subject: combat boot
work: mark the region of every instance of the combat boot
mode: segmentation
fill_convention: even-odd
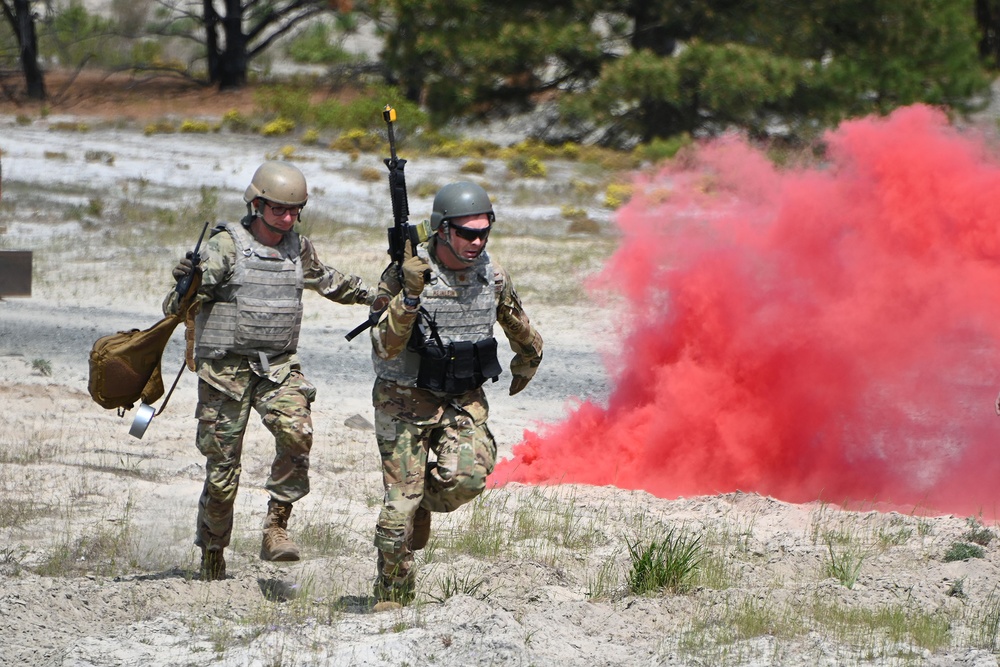
[[[214,550],[208,550],[202,546],[202,552],[200,570],[200,576],[203,581],[213,581],[225,579],[226,574],[226,565],[224,555],[222,549]]]
[[[409,546],[411,550],[420,550],[424,548],[429,540],[431,523],[431,515],[430,511],[420,506],[414,515],[413,524]]]
[[[385,561],[383,554],[380,550],[378,554],[376,579],[373,588],[374,603],[372,608],[372,612],[379,612],[397,610],[411,603],[415,596],[415,587],[412,573],[401,580],[394,581],[392,577],[388,576],[384,573]]]
[[[292,507],[291,503],[286,503],[270,500],[268,504],[268,513],[264,521],[262,543],[260,558],[266,561],[298,561],[300,557],[299,547],[288,537],[287,526]]]

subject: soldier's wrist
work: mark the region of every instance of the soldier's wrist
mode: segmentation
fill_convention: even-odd
[[[404,293],[402,300],[403,305],[406,310],[415,310],[419,307],[420,301],[419,295],[412,296]]]

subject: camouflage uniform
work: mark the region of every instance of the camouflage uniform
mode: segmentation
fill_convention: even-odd
[[[195,544],[210,550],[222,549],[230,543],[234,504],[240,478],[243,437],[252,408],[262,415],[262,421],[275,438],[276,452],[265,487],[273,501],[293,503],[309,492],[308,470],[313,431],[309,409],[317,391],[304,377],[294,349],[267,358],[267,368],[259,356],[219,350],[212,354],[203,354],[199,346],[196,369],[199,380],[196,414],[198,420],[197,447],[206,458],[206,480],[199,503]],[[298,234],[299,259],[302,269],[303,285],[338,303],[351,304],[371,304],[375,295],[355,276],[346,276],[318,261],[311,241]],[[206,305],[214,301],[232,277],[237,258],[236,244],[230,233],[216,233],[207,242],[201,261],[202,282],[196,300]],[[177,308],[176,292],[171,292],[164,304],[164,312],[169,314]],[[244,228],[250,223],[248,218],[243,220]]]
[[[457,395],[418,388],[379,376],[373,390],[376,437],[382,461],[385,494],[375,533],[375,545],[379,551],[379,570],[375,588],[376,598],[407,603],[413,598],[414,555],[409,542],[415,514],[420,507],[433,512],[451,512],[481,494],[496,460],[496,444],[487,424],[489,406],[482,386]],[[509,368],[516,377],[532,378],[542,358],[542,340],[524,311],[508,273],[492,261],[496,320],[501,326],[515,354]],[[390,265],[383,274],[379,286],[379,296],[390,297],[387,313],[372,331],[373,353],[378,374],[378,359],[392,359],[404,352],[418,313],[404,308],[396,265]],[[430,260],[435,272],[444,268],[434,260]],[[431,451],[436,460],[428,461]],[[434,256],[432,239],[430,257]]]

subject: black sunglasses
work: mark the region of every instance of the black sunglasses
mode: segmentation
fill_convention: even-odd
[[[479,239],[486,241],[491,231],[491,225],[485,228],[479,229],[474,229],[462,226],[452,224],[450,227],[458,237],[470,242]]]

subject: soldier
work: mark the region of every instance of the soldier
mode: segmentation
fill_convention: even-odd
[[[287,526],[293,504],[309,492],[308,467],[313,435],[310,409],[316,390],[303,375],[296,352],[302,316],[301,290],[309,287],[332,301],[347,304],[371,304],[375,294],[356,276],[346,276],[318,260],[312,242],[292,229],[308,199],[306,181],[298,168],[284,162],[265,162],[257,169],[244,195],[248,213],[241,222],[216,226],[198,265],[203,278],[195,300],[201,305],[195,319],[195,351],[198,377],[197,446],[206,457],[206,478],[198,509],[195,544],[202,549],[201,574],[206,581],[225,577],[224,548],[229,545],[241,468],[242,443],[251,408],[256,410],[275,439],[276,454],[265,486],[270,496],[259,558],[270,561],[298,561],[300,548],[288,537]],[[178,281],[192,272],[192,261],[186,257],[172,272]],[[175,289],[163,304],[167,315],[178,309]]]
[[[430,223],[432,238],[413,255],[409,244],[401,270],[391,264],[382,275],[378,295],[389,299],[387,311],[372,331],[373,361],[377,377],[373,391],[376,437],[382,461],[385,494],[375,533],[378,561],[375,586],[376,610],[397,608],[412,601],[414,594],[414,551],[424,548],[430,536],[431,512],[451,512],[480,495],[495,464],[496,444],[487,424],[488,404],[481,384],[502,374],[493,329],[498,321],[515,353],[509,367],[513,375],[508,393],[515,395],[530,382],[542,358],[542,340],[524,311],[509,275],[484,251],[495,216],[486,190],[470,181],[445,185],[435,196]]]

